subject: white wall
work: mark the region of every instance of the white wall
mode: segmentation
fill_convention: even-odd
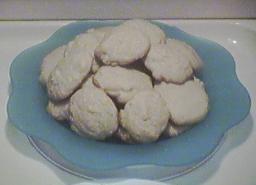
[[[61,0],[63,1],[51,0],[0,0],[0,20],[21,19],[116,19],[140,17],[141,18],[252,18],[256,18],[256,0],[180,0],[104,0]]]

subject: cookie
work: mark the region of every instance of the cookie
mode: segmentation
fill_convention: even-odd
[[[59,102],[55,102],[49,101],[47,106],[47,110],[50,115],[55,119],[58,121],[67,121],[68,119],[68,112],[69,100],[64,100],[66,101]]]
[[[144,73],[141,72],[133,69],[127,69],[122,67],[116,66],[115,67],[109,66],[102,66],[95,75],[93,79],[95,84],[96,85],[104,90],[108,95],[112,97],[119,103],[123,104],[130,100],[136,94],[141,91],[153,89],[151,80],[149,76]]]
[[[189,62],[185,56],[179,54],[175,48],[175,45],[173,45],[168,43],[166,44],[158,44],[152,45],[150,50],[144,62],[145,62],[145,66],[152,72],[152,75],[156,80],[161,81],[177,83],[183,83],[192,76],[193,72],[193,70]]]
[[[54,70],[49,77],[47,84],[47,88],[48,94],[51,99],[55,101],[60,101],[69,97],[80,85],[90,71],[92,63],[93,58],[88,52],[84,52],[83,49],[79,48],[74,48],[70,54],[62,61],[58,63],[58,64]]]
[[[77,89],[89,73],[91,69],[92,63],[94,59],[94,48],[98,45],[99,41],[97,37],[91,33],[86,33],[78,36],[72,41],[68,45],[66,49],[64,59],[60,62],[58,64],[49,77],[47,85],[48,93],[49,97],[55,101],[59,101],[68,97]]]
[[[157,140],[163,131],[166,127],[169,119],[169,114],[168,109],[164,101],[159,94],[152,90],[148,91],[141,92],[137,94],[129,101],[127,103],[124,108],[120,113],[120,123],[123,128],[127,131],[136,142],[143,143],[152,142]]]
[[[91,69],[94,74],[98,69],[100,66],[100,62],[96,59],[94,57],[94,51],[96,47],[97,47],[104,37],[105,35],[110,33],[112,29],[112,27],[99,27],[101,28],[91,29],[87,30],[87,32],[79,35],[74,39],[73,43],[82,47],[86,50],[89,51],[92,56],[93,56],[92,69]],[[68,51],[70,49],[67,49],[67,53]],[[72,51],[72,47],[70,47],[71,49]]]
[[[164,31],[159,27],[155,24],[152,24],[151,22],[144,20],[134,19],[136,20],[131,20],[125,21],[122,25],[128,26],[134,29],[138,30],[142,32],[146,35],[147,35],[150,40],[151,44],[156,44],[165,43],[166,39],[166,37]]]
[[[106,95],[104,91],[98,88],[85,87],[84,87],[76,92],[70,99],[69,114],[69,118],[71,122],[73,130],[75,130],[81,135],[99,140],[103,140],[108,137],[112,135],[116,130],[118,126],[117,110],[114,104],[110,98]]]
[[[168,84],[164,82],[160,84],[155,86],[156,91],[160,94],[165,101],[168,107],[171,117],[172,121],[177,125],[191,125],[197,123],[203,119],[207,115],[208,109],[208,96],[204,88],[204,84],[198,79],[194,78],[194,80],[188,81],[181,85],[174,84],[170,83]]]
[[[88,32],[77,35],[74,40],[71,41],[67,46],[67,48],[65,52],[65,55],[68,55],[69,52],[72,52],[73,48],[81,48],[85,51],[90,53],[90,55],[94,56],[94,51],[96,47],[97,47],[104,37],[104,33],[102,31],[102,34],[98,34],[97,30],[96,29]]]
[[[139,59],[143,58],[147,53],[150,47],[150,42],[148,38],[148,37],[138,30],[132,28],[127,26],[123,26],[121,25],[112,29],[111,33],[105,36],[101,43],[100,44],[95,50],[95,56],[106,65],[113,65],[111,66],[120,65],[126,65],[136,61]]]
[[[198,71],[202,68],[203,64],[202,60],[201,59],[197,53],[191,46],[184,42],[179,40],[173,39],[167,39],[167,45],[169,45],[169,46],[177,51],[177,53],[181,55],[182,58],[182,56],[186,57],[194,71]]]
[[[47,82],[51,72],[52,72],[57,65],[60,60],[63,60],[64,56],[64,50],[65,52],[66,44],[55,49],[44,58],[41,65],[40,71],[40,75],[39,79],[41,83],[41,84],[46,85]]]

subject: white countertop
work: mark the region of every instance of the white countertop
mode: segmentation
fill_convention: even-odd
[[[197,185],[201,184],[210,185],[222,184],[229,185],[252,185],[256,184],[255,171],[256,173],[256,129],[253,124],[256,117],[256,85],[254,80],[256,73],[256,21],[239,20],[205,21],[200,20],[188,21],[184,20],[174,21],[167,20],[163,22],[176,25],[180,28],[190,33],[214,40],[222,45],[230,51],[236,62],[238,76],[242,83],[248,88],[252,101],[251,113],[242,123],[230,131],[222,147],[209,162],[192,172],[188,174],[170,181],[176,185]],[[16,130],[12,125],[8,123],[6,108],[8,97],[8,90],[10,81],[8,75],[11,62],[20,52],[29,47],[45,40],[55,31],[60,27],[68,23],[67,21],[35,21],[25,22],[19,21],[15,22],[3,21],[0,24],[0,75],[1,79],[0,98],[0,124],[2,129],[0,129],[0,144],[1,148],[0,167],[0,184],[15,184],[26,185],[30,184],[45,185],[68,185],[86,181],[83,179],[69,174],[59,169],[48,162],[35,151],[29,143],[25,135]]]

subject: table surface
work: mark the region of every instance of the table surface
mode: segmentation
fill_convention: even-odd
[[[251,111],[248,117],[240,124],[229,132],[226,137],[223,145],[210,161],[194,171],[188,174],[170,181],[172,184],[183,185],[194,185],[198,184],[213,185],[219,184],[234,185],[239,184],[248,185],[252,185],[256,184],[255,172],[256,170],[256,130],[253,124],[256,117],[256,86],[254,80],[256,73],[256,20],[189,20],[165,20],[164,22],[177,26],[187,32],[216,41],[230,51],[236,62],[238,76],[241,81],[247,88],[250,94],[252,101]],[[0,75],[1,79],[0,98],[0,137],[1,154],[0,161],[0,184],[13,184],[62,185],[69,185],[86,181],[83,179],[72,175],[57,168],[47,161],[36,152],[29,143],[25,135],[14,128],[8,121],[6,110],[8,98],[10,80],[8,75],[11,62],[20,52],[29,47],[45,40],[54,32],[62,26],[69,23],[69,21],[0,21]],[[200,29],[197,28],[200,24]]]

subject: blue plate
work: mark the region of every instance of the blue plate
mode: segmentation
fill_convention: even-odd
[[[40,67],[42,60],[50,51],[59,46],[67,43],[71,40],[78,34],[84,32],[89,28],[105,26],[112,26],[121,23],[117,21],[80,21],[63,27],[51,36],[47,41],[27,49],[16,57],[11,66],[10,73],[12,89],[9,99],[7,109],[10,122],[20,130],[26,134],[40,139],[49,144],[65,159],[73,164],[82,168],[101,171],[110,170],[135,165],[181,166],[195,164],[206,158],[216,147],[226,131],[243,120],[249,112],[250,108],[250,98],[246,89],[239,81],[235,72],[235,63],[233,58],[227,50],[221,46],[211,41],[193,36],[186,33],[175,27],[156,22],[166,33],[168,37],[179,39],[184,41],[191,45],[198,53],[204,62],[204,67],[198,76],[204,83],[210,99],[210,110],[205,120],[200,123],[187,132],[175,138],[162,140],[155,143],[139,145],[129,145],[114,143],[110,143],[95,141],[80,137],[70,130],[57,122],[47,113],[45,108],[48,100],[45,89],[39,83],[39,77]]]

